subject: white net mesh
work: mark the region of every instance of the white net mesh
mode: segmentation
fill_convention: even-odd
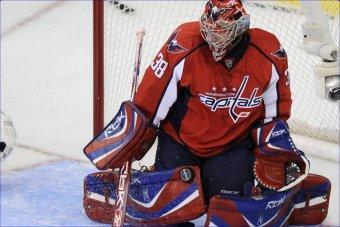
[[[205,1],[125,1],[121,2],[108,0],[105,4],[105,77],[105,108],[105,123],[109,122],[117,111],[122,101],[129,99],[132,79],[136,40],[136,31],[142,27],[146,29],[146,35],[144,40],[141,69],[141,76],[171,32],[181,23],[198,19],[203,9]],[[339,103],[332,103],[318,98],[315,94],[313,69],[314,65],[321,64],[320,59],[306,54],[298,46],[302,42],[301,33],[301,25],[304,19],[303,12],[298,6],[282,4],[278,5],[277,1],[246,1],[245,6],[247,11],[251,16],[251,27],[260,27],[275,34],[280,40],[288,55],[293,100],[292,115],[289,121],[290,128],[294,133],[339,143]],[[339,46],[339,16],[327,17],[329,22],[334,40]],[[331,5],[327,5],[327,14],[339,15],[339,7],[335,8]]]

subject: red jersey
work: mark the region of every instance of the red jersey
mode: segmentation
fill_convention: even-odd
[[[285,120],[289,119],[291,106],[291,94],[289,84],[287,56],[276,37],[272,34],[260,29],[251,29],[235,49],[219,62],[214,60],[208,45],[201,36],[198,22],[189,22],[178,27],[163,46],[151,64],[146,70],[134,100],[135,104],[152,120],[153,124],[160,127],[176,141],[186,146],[195,154],[204,157],[208,157],[217,154],[225,149],[232,143],[245,135],[260,121],[268,121],[278,117]]]

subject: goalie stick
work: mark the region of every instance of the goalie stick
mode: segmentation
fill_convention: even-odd
[[[132,160],[127,160],[119,170],[119,177],[118,192],[117,199],[115,204],[116,208],[114,215],[113,226],[116,227],[120,227],[124,225],[127,201],[128,197],[130,182],[132,166]],[[143,41],[143,38],[145,34],[145,29],[140,29],[137,33],[137,48],[134,66],[133,81],[131,91],[131,100],[133,100],[135,94],[137,89],[139,73],[141,60],[141,53]]]

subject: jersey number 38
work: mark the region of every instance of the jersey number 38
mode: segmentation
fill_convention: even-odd
[[[155,76],[159,78],[161,78],[163,75],[168,65],[168,62],[163,59],[163,55],[164,54],[160,53],[157,55],[157,59],[153,62],[152,61],[151,67],[154,72]]]

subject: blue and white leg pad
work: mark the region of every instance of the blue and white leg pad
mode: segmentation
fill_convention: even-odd
[[[128,202],[126,212],[126,222],[131,224],[140,225],[149,224],[153,225],[166,224],[174,224],[184,222],[195,219],[204,213],[205,207],[201,183],[200,172],[198,167],[180,167],[172,170],[153,172],[136,172],[132,174],[132,178],[130,186]],[[119,176],[117,172],[102,172],[88,175],[84,181],[84,208],[89,218],[96,221],[107,223],[112,223],[113,215],[115,211],[115,205],[117,197],[117,189]]]

